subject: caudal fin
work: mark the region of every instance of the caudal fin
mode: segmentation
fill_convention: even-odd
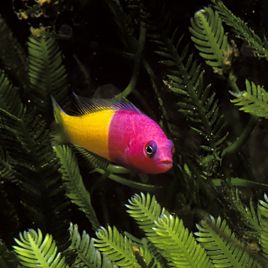
[[[53,127],[51,134],[52,142],[52,144],[56,145],[59,144],[64,144],[67,142],[67,138],[65,133],[64,130],[63,125],[62,116],[65,112],[63,110],[57,102],[53,96],[51,96],[51,99],[54,113],[55,123],[56,123]]]
[[[62,115],[61,117],[62,112],[64,112],[53,96],[51,96],[51,98],[54,114],[55,122],[60,125],[62,124]]]

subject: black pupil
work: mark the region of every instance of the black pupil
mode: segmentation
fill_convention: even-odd
[[[149,145],[146,147],[146,149],[147,155],[150,156],[153,154],[153,147]]]
[[[149,141],[145,147],[145,152],[148,158],[152,158],[155,154],[157,150],[157,143],[156,145],[155,141],[151,140],[153,141]]]

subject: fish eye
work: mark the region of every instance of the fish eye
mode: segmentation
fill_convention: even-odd
[[[150,141],[150,143],[149,141],[145,147],[145,150],[147,157],[152,158],[155,154],[157,150],[157,145],[154,141]]]

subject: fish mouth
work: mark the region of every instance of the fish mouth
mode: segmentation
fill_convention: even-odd
[[[166,170],[169,170],[173,165],[173,161],[169,159],[164,159],[166,160],[161,160],[159,163],[162,168]]]

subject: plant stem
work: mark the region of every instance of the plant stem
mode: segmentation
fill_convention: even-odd
[[[215,178],[211,180],[212,184],[216,187],[220,187],[226,183],[228,184],[228,183],[232,185],[233,186],[243,187],[260,188],[266,189],[268,188],[268,184],[263,183],[250,180],[236,177],[233,177],[231,178],[224,179],[220,178]]]
[[[239,93],[241,92],[236,82],[237,78],[231,70],[228,77],[228,81],[229,85],[232,89],[234,93]]]
[[[245,142],[248,138],[250,134],[255,127],[257,122],[257,120],[255,117],[251,116],[247,125],[240,135],[240,136],[236,138],[236,140],[223,150],[222,154],[222,158],[223,158],[234,153],[240,149],[240,148]],[[228,80],[229,85],[234,93],[239,93],[241,92],[236,82],[237,79],[234,73],[232,71],[229,73]]]
[[[147,184],[135,181],[129,180],[117,175],[111,174],[107,177],[110,179],[116,182],[134,189],[138,189],[140,191],[156,192],[156,191],[161,189],[163,187],[159,185]]]
[[[234,153],[239,150],[239,149],[245,142],[252,131],[255,127],[257,122],[257,120],[255,117],[251,117],[247,125],[238,138],[226,148],[223,150],[222,154],[222,158],[223,158]]]
[[[146,30],[145,26],[141,23],[140,29],[140,33],[138,42],[138,46],[137,51],[135,57],[134,66],[132,76],[129,83],[125,89],[119,94],[115,96],[115,99],[119,99],[126,98],[129,94],[133,92],[136,86],[140,70],[140,65],[145,44],[146,38]]]
[[[104,177],[108,178],[111,180],[116,181],[116,182],[131,188],[140,190],[141,191],[155,192],[156,191],[161,189],[163,187],[160,185],[154,185],[142,183],[140,182],[127,179],[124,178],[115,174],[110,173],[110,174],[106,171],[102,169],[98,168],[96,168],[95,171],[99,173],[104,175]]]
[[[148,62],[144,59],[143,62],[144,67],[146,71],[149,76],[151,83],[152,87],[157,98],[158,103],[161,110],[162,115],[161,118],[162,120],[164,117],[164,120],[169,131],[169,133],[172,133],[169,122],[168,118],[168,113],[166,109],[165,108],[164,103],[159,92],[158,86],[157,83],[157,78],[153,70]]]

